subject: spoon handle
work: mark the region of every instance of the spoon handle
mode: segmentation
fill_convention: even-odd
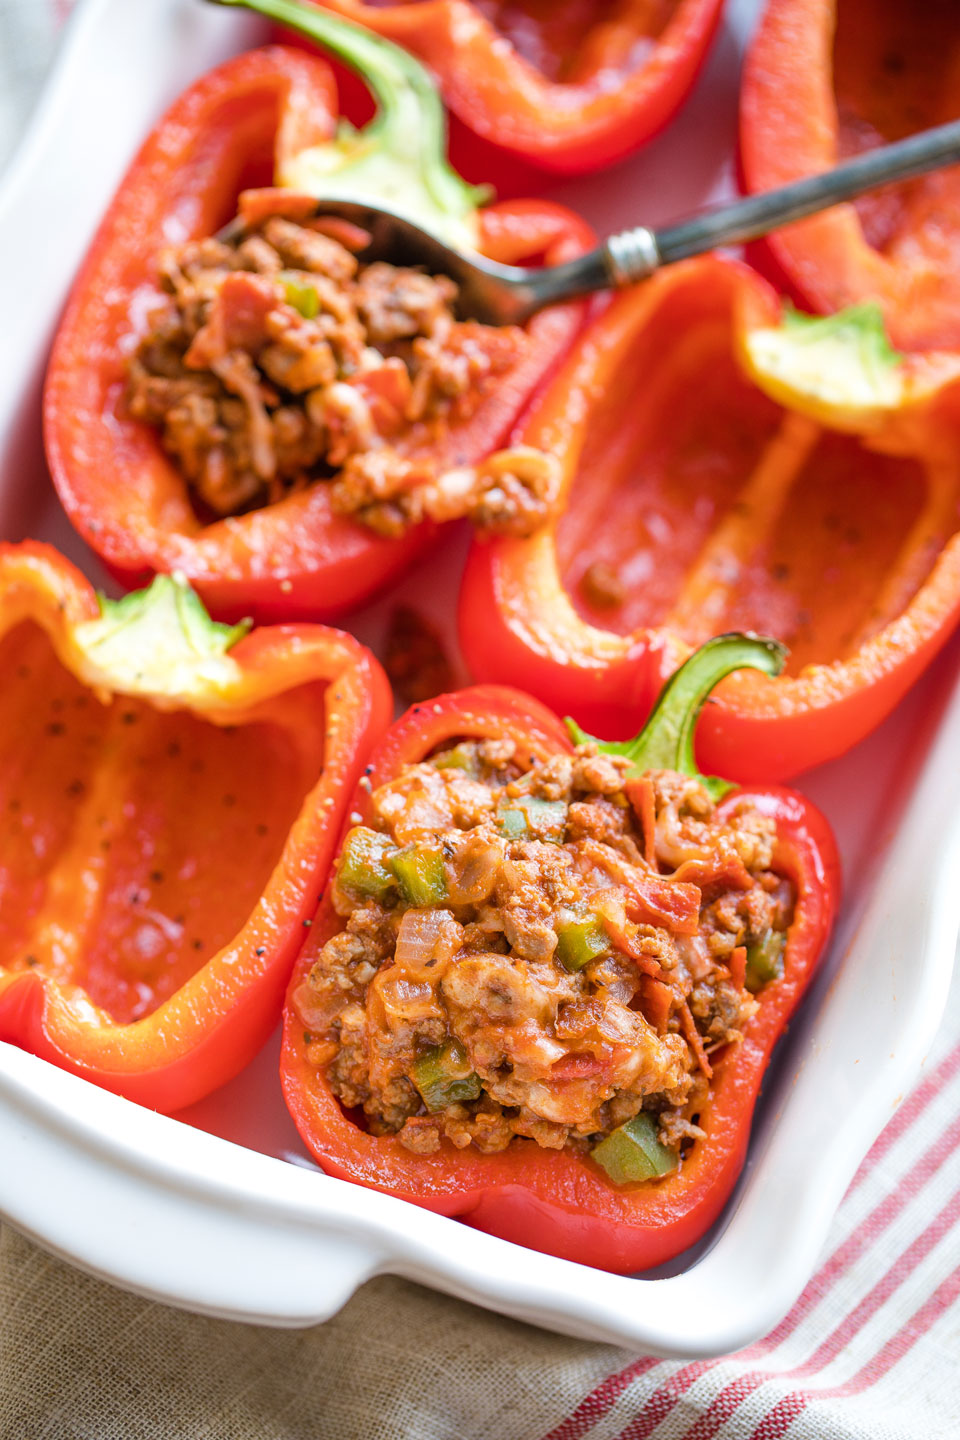
[[[745,242],[886,184],[907,179],[960,160],[960,119],[867,152],[835,168],[655,230],[642,226],[614,235],[597,250],[555,270],[551,284],[548,269],[540,273],[551,291],[537,305],[581,295],[598,288],[625,286],[647,277],[661,267],[720,246]]]

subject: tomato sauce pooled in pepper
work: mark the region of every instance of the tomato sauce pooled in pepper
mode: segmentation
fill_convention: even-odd
[[[794,884],[773,869],[776,824],[745,800],[720,816],[706,787],[695,777],[661,769],[631,781],[629,758],[598,753],[594,744],[521,769],[513,740],[465,740],[405,769],[371,796],[374,827],[356,827],[348,834],[336,869],[332,902],[346,926],[326,942],[292,1001],[312,1039],[309,1055],[345,1107],[364,1111],[373,1134],[395,1134],[410,1152],[433,1154],[444,1137],[457,1147],[497,1153],[522,1135],[547,1148],[590,1152],[617,1184],[667,1173],[702,1132],[695,1121],[710,1084],[712,1053],[740,1040],[741,1027],[758,1009],[753,993],[778,976],[795,901]]]
[[[559,466],[550,456],[526,449],[498,452],[481,464],[440,470],[427,452],[447,426],[469,419],[499,376],[512,367],[530,340],[516,327],[497,328],[454,319],[455,283],[381,261],[362,266],[342,238],[367,243],[364,231],[352,238],[338,222],[306,221],[268,212],[235,241],[212,238],[189,242],[160,256],[159,274],[170,300],[157,309],[130,365],[127,394],[130,414],[161,428],[164,447],[178,463],[200,509],[212,518],[244,513],[321,480],[330,481],[332,508],[391,538],[425,519],[441,521],[467,515],[484,531],[525,535],[542,525],[559,490]],[[276,206],[289,209],[290,198],[278,194]]]

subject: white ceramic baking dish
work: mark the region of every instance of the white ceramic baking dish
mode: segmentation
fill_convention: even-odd
[[[196,1311],[292,1326],[323,1320],[374,1273],[394,1272],[551,1329],[680,1357],[732,1351],[769,1330],[792,1303],[813,1269],[832,1215],[859,1161],[917,1073],[943,1009],[956,944],[960,863],[960,645],[955,643],[886,725],[852,755],[806,778],[803,786],[826,810],[838,832],[845,863],[846,897],[841,924],[826,966],[774,1061],[757,1117],[746,1172],[723,1217],[702,1245],[653,1277],[620,1278],[528,1251],[405,1204],[322,1175],[311,1164],[282,1105],[273,1043],[235,1082],[179,1118],[163,1118],[97,1089],[13,1047],[0,1045],[0,1214],[44,1246],[121,1285]],[[0,191],[0,275],[4,276],[4,324],[0,342],[0,534],[50,538],[101,579],[57,507],[41,459],[38,400],[46,348],[71,278],[126,163],[157,113],[192,78],[225,55],[256,42],[262,31],[247,18],[182,0],[82,0],[31,132]],[[615,172],[555,187],[551,193],[582,208],[603,231],[635,219],[659,219],[729,189],[739,57],[756,5],[732,2],[706,77],[676,125],[641,157]],[[431,594],[455,580],[459,559],[455,544],[431,568]],[[377,638],[379,613],[375,606],[356,619],[363,638]]]

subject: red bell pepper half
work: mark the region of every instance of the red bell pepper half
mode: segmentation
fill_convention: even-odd
[[[960,24],[952,0],[911,6],[888,0],[769,0],[747,57],[741,93],[740,134],[742,178],[749,192],[762,191],[825,170],[851,155],[960,116],[960,92],[956,79],[960,56]],[[810,307],[826,313],[871,298],[881,305],[891,339],[902,349],[960,348],[960,167],[952,167],[898,186],[891,186],[771,234],[757,252]]]
[[[276,1024],[286,981],[329,865],[347,799],[369,750],[390,719],[390,692],[377,661],[351,636],[313,625],[250,629],[214,624],[183,579],[159,576],[150,589],[114,602],[98,596],[84,578],[52,548],[30,542],[0,547],[0,664],[5,681],[0,728],[0,792],[5,820],[0,852],[0,1037],[133,1100],[167,1112],[193,1102],[231,1078],[249,1061]]]
[[[411,1154],[394,1135],[371,1135],[341,1108],[322,1069],[310,1060],[309,1041],[292,1000],[324,943],[344,925],[325,899],[293,975],[285,1015],[281,1074],[285,1097],[302,1138],[326,1172],[386,1192],[531,1248],[612,1271],[631,1272],[656,1265],[694,1245],[721,1213],[745,1160],[754,1106],[771,1053],[814,973],[830,932],[838,896],[839,872],[834,842],[826,821],[801,795],[784,789],[740,790],[709,779],[722,811],[746,801],[776,822],[775,868],[795,884],[796,902],[779,976],[758,992],[759,1008],[744,1028],[742,1042],[713,1055],[711,1090],[697,1121],[704,1133],[675,1170],[648,1184],[617,1185],[593,1159],[570,1149],[544,1150],[532,1140],[515,1137],[497,1154],[456,1148],[445,1138],[435,1153]],[[529,697],[504,687],[476,686],[409,709],[376,749],[351,807],[369,825],[372,790],[455,739],[515,740],[521,766],[571,752],[570,739],[557,717]],[[638,773],[663,767],[695,775],[691,734],[700,708],[715,679],[742,665],[757,665],[771,673],[783,662],[778,647],[744,636],[728,636],[705,647],[675,676],[643,733],[630,745],[599,747],[629,754]],[[660,891],[687,892],[690,884],[662,876]]]
[[[477,135],[550,170],[566,173],[592,172],[631,153],[665,125],[686,97],[703,63],[720,16],[723,0],[672,0],[665,5],[618,5],[602,16],[581,0],[556,0],[547,6],[534,0],[479,5],[468,0],[423,0],[413,5],[392,0],[380,5],[363,0],[325,0],[324,8],[364,24],[415,52],[438,77],[450,109]]]
[[[277,183],[312,193],[381,200],[387,182],[401,205],[424,225],[507,263],[568,260],[592,243],[589,228],[569,211],[548,202],[520,200],[477,210],[478,192],[462,182],[444,162],[444,115],[435,91],[420,65],[395,46],[331,16],[288,5],[303,18],[303,29],[355,66],[377,95],[380,113],[366,130],[338,132],[335,82],[325,60],[277,46],[241,55],[203,77],[179,98],[151,133],[124,180],[86,258],[56,338],[44,396],[48,461],[61,499],[75,527],[123,583],[141,583],[152,572],[182,571],[213,613],[228,618],[328,617],[362,601],[422,553],[436,531],[426,523],[390,540],[331,510],[327,484],[316,482],[266,507],[205,524],[193,508],[183,476],[162,448],[157,431],[125,412],[123,394],[129,357],[161,295],[156,263],[162,247],[213,234],[234,215],[241,190]],[[495,451],[535,388],[571,342],[584,314],[580,303],[547,310],[529,323],[529,342],[469,415],[452,421],[428,453],[447,467],[477,463]]]
[[[736,628],[774,635],[791,649],[787,672],[776,679],[747,672],[726,680],[705,715],[697,737],[703,766],[742,781],[780,779],[843,753],[878,724],[921,673],[960,619],[960,539],[956,536],[960,490],[960,361],[956,355],[898,356],[887,343],[877,308],[867,306],[817,320],[786,310],[767,283],[740,264],[712,257],[677,266],[614,301],[586,332],[528,420],[522,440],[554,451],[562,459],[568,491],[561,516],[530,539],[474,543],[460,595],[461,647],[476,678],[522,685],[557,711],[574,710],[596,733],[631,734],[680,660],[708,636]]]

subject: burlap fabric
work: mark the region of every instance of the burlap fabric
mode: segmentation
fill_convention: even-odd
[[[960,1138],[960,987],[955,986],[948,1017],[923,1079],[866,1159],[834,1224],[821,1266],[792,1313],[771,1336],[740,1355],[682,1366],[549,1335],[392,1278],[373,1280],[328,1324],[298,1333],[194,1317],[126,1294],[49,1257],[7,1228],[0,1230],[0,1440],[546,1440],[779,1440],[949,1440],[960,1435]],[[11,150],[51,55],[64,4],[51,0],[0,0],[0,165]]]
[[[622,1359],[616,1350],[553,1337],[390,1277],[367,1284],[334,1321],[305,1332],[289,1332],[204,1319],[130,1296],[52,1259],[6,1228],[0,1232],[0,1435],[9,1440],[277,1440],[284,1436],[315,1440],[400,1440],[505,1439],[540,1435],[577,1404],[584,1392]]]

